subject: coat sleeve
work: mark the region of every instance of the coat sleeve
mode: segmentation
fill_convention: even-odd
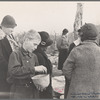
[[[4,58],[1,45],[0,43],[0,71],[3,69],[7,69],[8,65],[8,63],[6,59]]]
[[[8,67],[8,73],[15,78],[20,79],[22,79],[29,78],[31,74],[35,74],[35,70],[33,66],[31,66],[31,63],[29,66],[25,66],[21,65],[20,61],[18,61],[18,54],[16,52],[12,52],[12,54],[10,55]]]
[[[60,50],[61,48],[62,38],[60,37],[57,42],[57,49]]]
[[[63,66],[63,70],[62,68],[63,73],[69,81],[71,79],[71,75],[73,70],[75,67],[75,55],[74,48],[70,53],[68,57],[64,63]]]

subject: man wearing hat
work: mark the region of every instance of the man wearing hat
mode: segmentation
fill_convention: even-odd
[[[63,73],[70,82],[70,85],[67,97],[67,99],[100,99],[100,48],[97,44],[96,41],[97,35],[98,37],[98,32],[94,24],[88,23],[87,23],[81,27],[81,37],[82,43],[78,46],[74,48],[73,48],[65,62],[63,66]]]
[[[1,23],[0,30],[0,98],[9,98],[10,85],[8,84],[6,80],[8,67],[8,63],[9,57],[11,53],[15,48],[16,45],[17,47],[17,43],[16,43],[12,34],[12,33],[14,29],[16,25],[17,27],[17,25],[14,18],[12,16],[8,15],[6,15],[3,19]]]
[[[42,40],[41,41],[41,42],[38,46],[34,53],[37,55],[39,63],[39,65],[42,65],[46,67],[47,69],[47,74],[51,75],[50,76],[50,84],[49,85],[45,90],[41,91],[40,90],[39,97],[39,98],[44,99],[53,99],[52,94],[52,88],[51,83],[52,85],[51,81],[52,67],[52,65],[50,61],[47,56],[46,52],[44,51],[46,51],[48,46],[50,46],[53,42],[50,38],[50,37],[48,33],[44,31],[39,32],[40,35]]]

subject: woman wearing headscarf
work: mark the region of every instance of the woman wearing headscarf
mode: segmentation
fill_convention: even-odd
[[[53,42],[50,38],[50,37],[48,33],[44,31],[38,33],[40,34],[42,40],[41,41],[41,42],[38,46],[36,50],[34,52],[37,56],[39,63],[39,65],[42,65],[46,67],[47,69],[47,74],[51,75],[50,76],[50,84],[49,85],[45,90],[41,91],[40,90],[39,97],[39,98],[44,99],[52,99],[53,97],[52,96],[52,92],[51,79],[52,69],[52,65],[50,61],[47,56],[46,51],[48,46],[50,46]]]

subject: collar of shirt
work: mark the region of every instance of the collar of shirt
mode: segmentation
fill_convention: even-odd
[[[31,53],[27,51],[23,48],[21,46],[21,51],[24,56],[29,56],[31,58],[32,57],[32,53]]]
[[[78,39],[74,41],[74,43],[76,46],[80,44],[81,43],[81,39],[79,37]]]

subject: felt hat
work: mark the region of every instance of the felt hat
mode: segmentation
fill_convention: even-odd
[[[39,33],[41,37],[41,41],[40,46],[44,46],[45,47],[49,46],[53,43],[53,39],[52,41],[48,33],[44,31],[40,31],[42,32],[37,32]]]
[[[7,28],[14,28],[16,25],[17,27],[17,25],[14,18],[12,16],[8,15],[6,15],[3,19],[1,23],[1,25]]]
[[[80,30],[83,34],[81,36],[82,39],[85,40],[96,40],[99,33],[95,25],[91,23],[85,23],[85,25],[83,25],[80,29]]]

